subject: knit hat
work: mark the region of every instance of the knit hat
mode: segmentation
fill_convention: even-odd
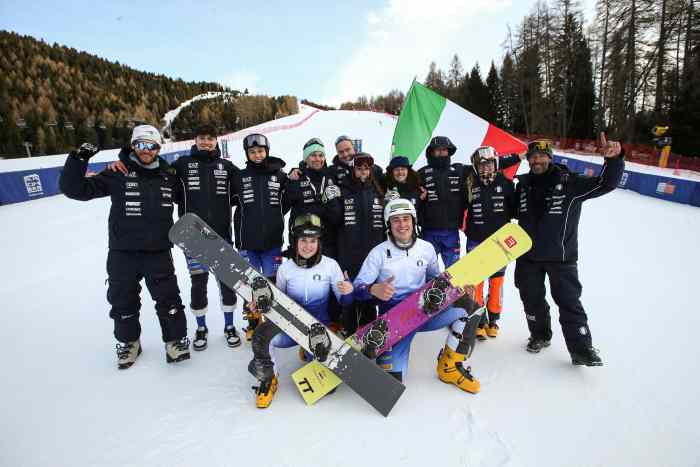
[[[134,127],[131,138],[131,142],[132,144],[137,141],[150,141],[158,144],[162,144],[162,139],[160,133],[154,126],[150,125],[140,125],[135,127]]]
[[[398,167],[404,167],[409,168],[412,166],[411,165],[408,158],[404,156],[394,156],[391,160],[387,168],[387,171],[390,171]]]
[[[325,156],[325,149],[323,144],[321,140],[317,138],[313,138],[306,142],[303,148],[303,159],[305,163],[310,155],[316,152],[321,152]]]

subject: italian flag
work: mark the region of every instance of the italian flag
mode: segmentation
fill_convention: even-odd
[[[526,150],[526,145],[520,140],[461,107],[414,80],[402,108],[392,139],[392,156],[399,155],[407,157],[417,169],[427,165],[425,150],[432,136],[447,136],[458,149],[452,158],[452,162],[470,163],[470,156],[477,147],[487,145],[494,147],[498,155],[508,155]],[[517,165],[505,171],[508,178],[512,178],[518,167]]]

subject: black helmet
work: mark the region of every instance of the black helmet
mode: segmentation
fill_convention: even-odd
[[[320,219],[316,214],[309,213],[299,215],[295,219],[291,230],[293,244],[291,249],[295,252],[293,260],[297,266],[304,268],[310,268],[317,264],[321,261],[322,253],[322,245],[320,240],[322,233],[322,224]],[[304,237],[313,237],[319,240],[318,250],[311,258],[304,258],[300,256],[297,247],[298,240]]]
[[[308,236],[320,238],[323,230],[321,219],[316,214],[309,213],[299,215],[295,219],[292,228],[292,235],[296,241],[299,238]]]
[[[243,147],[247,157],[247,152],[249,148],[256,147],[261,147],[265,148],[268,155],[269,155],[270,149],[269,141],[265,135],[256,133],[252,133],[254,134],[250,134],[243,139]]]
[[[426,149],[426,156],[431,156],[432,150],[436,148],[448,148],[448,155],[451,156],[456,152],[457,148],[451,141],[448,137],[444,136],[436,136],[431,139],[429,144]]]

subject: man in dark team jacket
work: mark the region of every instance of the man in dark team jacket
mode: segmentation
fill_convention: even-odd
[[[335,140],[336,154],[332,162],[332,164],[329,168],[329,172],[333,178],[336,185],[340,185],[343,180],[352,176],[352,170],[356,153],[355,148],[350,137],[345,135],[341,135]],[[372,175],[375,180],[381,181],[383,175],[381,168],[377,165],[373,165],[372,171]]]
[[[623,154],[620,144],[616,142],[606,143],[604,135],[601,139],[605,162],[599,177],[588,177],[570,173],[566,167],[552,164],[551,141],[541,140],[530,143],[527,155],[531,169],[530,173],[518,177],[515,193],[516,212],[519,223],[534,241],[532,249],[516,261],[515,282],[522,299],[531,336],[527,346],[529,352],[536,353],[549,346],[552,335],[549,306],[545,298],[545,276],[549,276],[552,295],[559,308],[561,325],[566,344],[574,365],[600,366],[604,363],[593,346],[586,314],[580,301],[582,287],[578,279],[577,263],[578,257],[577,235],[582,202],[605,194],[615,189],[621,178],[624,168]]]
[[[91,144],[84,144],[67,158],[59,183],[61,190],[70,198],[83,201],[108,196],[112,197],[108,224],[109,234],[109,248],[107,266],[109,284],[107,298],[111,306],[110,316],[114,321],[114,335],[117,340],[118,369],[129,368],[141,353],[139,313],[140,307],[140,281],[143,277],[154,300],[166,350],[166,361],[170,363],[189,359],[189,341],[186,336],[187,326],[173,265],[168,231],[172,225],[173,203],[182,202],[183,187],[174,170],[163,160],[158,157],[161,140],[159,132],[151,125],[141,125],[133,129],[131,148],[123,149],[121,155],[127,162],[128,173],[104,171],[92,177],[85,177],[89,159],[99,151]]]
[[[422,223],[422,237],[431,243],[441,257],[446,268],[453,264],[459,259],[460,251],[459,229],[463,222],[464,212],[467,207],[467,199],[465,195],[466,177],[469,172],[469,167],[459,163],[451,163],[451,156],[455,154],[457,148],[446,136],[437,136],[432,138],[426,149],[427,166],[423,167],[418,171],[427,194],[424,205]],[[501,168],[506,168],[519,162],[519,157],[505,158],[501,162]]]
[[[270,147],[267,137],[261,134],[250,134],[243,139],[243,147],[247,158],[246,167],[235,175],[233,187],[233,198],[237,206],[234,216],[235,245],[239,252],[251,265],[273,281],[282,258],[281,248],[283,243],[284,216],[288,210],[283,197],[288,180],[282,169],[286,164],[283,160],[269,155]],[[246,305],[247,310],[246,315],[249,325],[246,331],[246,338],[249,342],[260,319],[258,312]]]
[[[185,203],[180,203],[178,211],[180,217],[189,211],[195,213],[207,223],[223,238],[232,243],[232,225],[233,181],[238,169],[232,162],[222,158],[217,141],[217,132],[213,125],[201,125],[195,132],[195,143],[192,147],[189,155],[178,158],[173,164],[185,187]],[[196,318],[198,326],[193,344],[194,350],[203,350],[207,347],[208,331],[206,324],[206,314],[208,309],[207,286],[209,276],[207,267],[192,258],[186,257],[191,279],[191,309]],[[236,347],[240,345],[240,340],[233,322],[233,314],[236,302],[236,294],[219,280],[221,306],[224,316],[224,333],[228,347]]]

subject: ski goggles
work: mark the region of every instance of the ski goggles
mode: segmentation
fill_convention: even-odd
[[[269,147],[269,143],[267,138],[261,134],[252,134],[244,137],[244,146],[246,150],[252,147]]]
[[[546,154],[551,157],[552,157],[553,152],[552,148],[553,144],[551,140],[535,140],[528,144],[527,156],[529,157],[536,152],[540,152]]]
[[[480,162],[491,160],[495,159],[497,157],[494,148],[489,146],[485,146],[477,148],[477,155]]]
[[[301,227],[310,227],[321,228],[322,226],[321,220],[318,215],[310,214],[306,214],[297,216],[294,222],[293,228],[295,229]]]
[[[154,151],[155,150],[160,149],[160,145],[156,143],[147,141],[136,141],[133,145],[135,149],[142,151],[146,150],[150,151]]]
[[[323,143],[320,139],[316,138],[313,138],[306,142],[306,143],[303,147],[303,149],[305,149],[311,146],[316,145],[323,147],[324,147]]]

